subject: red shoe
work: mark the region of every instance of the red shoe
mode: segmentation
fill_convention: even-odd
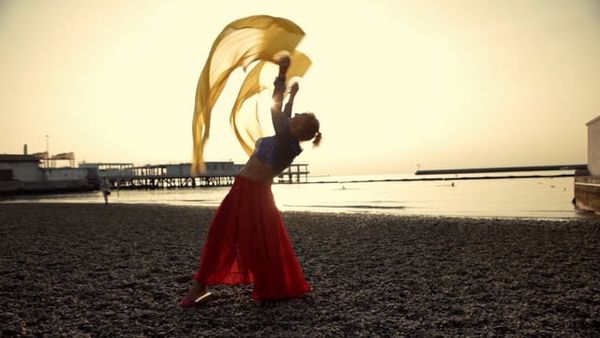
[[[183,309],[187,309],[199,306],[200,305],[205,303],[211,299],[213,294],[210,292],[206,292],[201,296],[195,299],[191,299],[186,296],[179,303],[179,307]]]

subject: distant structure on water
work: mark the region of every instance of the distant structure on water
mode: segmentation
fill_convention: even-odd
[[[600,115],[587,123],[587,129],[588,139],[587,146],[588,160],[587,164],[578,164],[514,167],[446,169],[423,170],[417,164],[418,169],[415,175],[447,175],[470,174],[501,173],[546,171],[556,171],[573,170],[575,174],[569,174],[547,175],[542,176],[538,174],[513,176],[514,175],[496,176],[471,176],[441,177],[442,180],[505,178],[509,179],[518,177],[522,178],[533,177],[557,177],[574,176],[574,194],[573,203],[577,209],[594,212],[600,215]]]
[[[191,163],[166,164],[135,166],[131,163],[83,163],[79,166],[96,170],[100,178],[107,177],[116,189],[144,189],[189,187],[187,188],[228,186],[233,184],[234,178],[244,166],[230,161],[222,161],[220,162],[206,162],[207,172],[197,177],[191,176]],[[276,178],[275,183],[300,183],[307,182],[309,173],[307,164],[294,164]]]
[[[41,167],[42,161],[38,156],[25,154],[21,155],[9,154],[7,155],[0,155],[0,195],[7,195],[23,193],[68,192],[75,191],[87,191],[94,190],[97,185],[95,181],[98,177],[96,173],[84,168],[74,168],[70,167],[60,168]]]
[[[588,135],[588,163],[587,170],[577,172],[575,178],[575,196],[574,201],[577,208],[584,210],[593,211],[600,215],[600,115],[587,123]]]
[[[48,193],[98,190],[99,180],[106,177],[116,189],[145,189],[193,187],[214,187],[231,185],[242,166],[231,161],[213,162],[206,162],[207,172],[197,177],[192,177],[190,163],[135,166],[131,163],[80,163],[78,167],[74,167],[75,157],[73,153],[64,153],[50,156],[45,152],[28,155],[26,145],[23,154],[16,154],[0,155],[0,195],[10,195],[26,193]],[[275,183],[302,183],[308,180],[308,164],[294,164],[275,179]],[[69,166],[56,168],[56,160],[64,160],[69,161]]]
[[[131,163],[83,163],[79,166],[97,170],[99,177],[105,177],[109,179],[115,188],[122,189],[134,189],[139,188],[143,189],[166,188],[189,187],[205,187],[224,186],[231,185],[235,176],[242,167],[231,161],[224,162],[206,162],[207,171],[204,175],[197,177],[191,177],[191,164],[187,163],[173,164],[166,164],[135,166]]]

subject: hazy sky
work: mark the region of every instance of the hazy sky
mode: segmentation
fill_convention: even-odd
[[[50,135],[50,153],[74,151],[78,161],[96,162],[175,163],[191,161],[192,143],[191,123],[197,81],[214,39],[227,23],[245,16],[263,14],[287,17],[303,28],[307,35],[298,47],[313,60],[313,66],[301,82],[295,111],[311,110],[321,119],[322,146],[314,151],[308,142],[297,162],[308,162],[314,174],[385,174],[414,172],[418,163],[425,168],[586,163],[586,123],[600,113],[600,2],[591,0],[406,1],[382,0],[348,1],[172,1],[0,0],[0,153],[21,153],[25,143],[31,152],[46,151],[46,135]],[[236,72],[213,112],[211,139],[206,150],[206,160],[247,160],[228,125],[228,115],[243,76]]]

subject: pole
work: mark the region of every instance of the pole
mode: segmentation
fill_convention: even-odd
[[[47,150],[46,153],[47,154],[46,159],[46,167],[48,168],[50,167],[50,163],[49,161],[50,157],[49,148],[49,135],[45,135],[46,139]]]

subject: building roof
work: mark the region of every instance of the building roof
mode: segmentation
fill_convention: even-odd
[[[0,154],[0,162],[36,162],[36,163],[40,161],[37,157],[31,155],[11,154]]]
[[[586,123],[587,126],[589,126],[598,122],[600,122],[600,116],[597,117]]]

